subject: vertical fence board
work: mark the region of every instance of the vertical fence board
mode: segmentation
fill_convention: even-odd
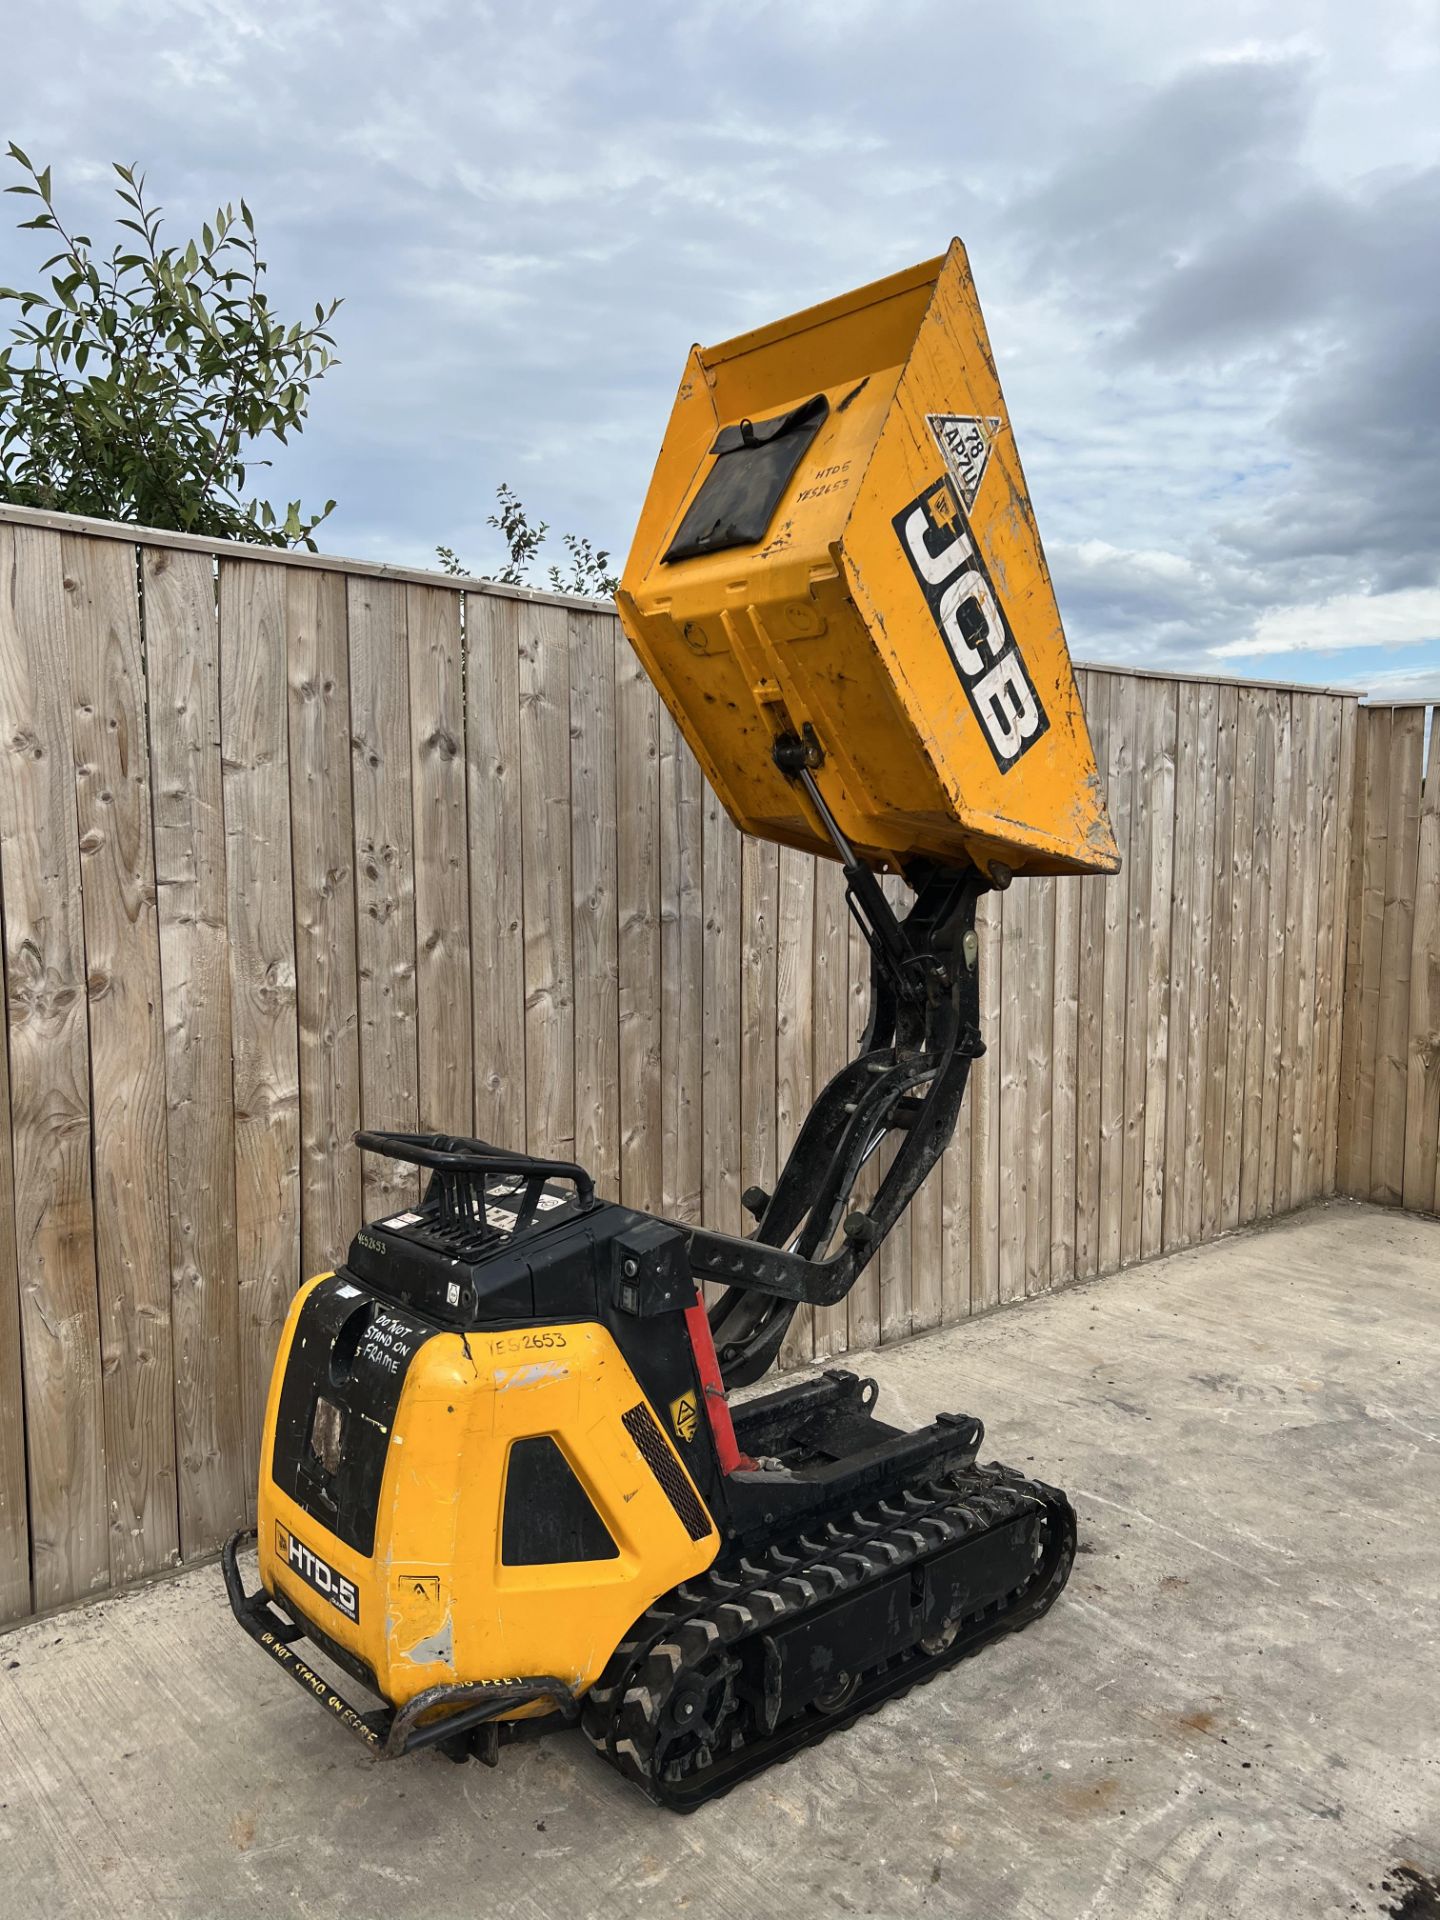
[[[1225,1046],[1217,1226],[1232,1230],[1240,1221],[1247,1053],[1247,1016],[1250,1004],[1252,869],[1255,795],[1262,695],[1242,688],[1238,693],[1236,714],[1234,791],[1229,848],[1217,847],[1216,857],[1229,859],[1230,891],[1228,982],[1224,1015]]]
[[[38,1609],[81,1597],[110,1580],[100,1342],[93,1230],[86,967],[71,726],[72,701],[60,537],[0,523],[0,872],[3,894],[16,1242],[19,1274],[34,1604]]]
[[[1209,944],[1208,1012],[1202,1136],[1202,1235],[1209,1239],[1224,1226],[1224,1172],[1227,1065],[1229,1042],[1231,944],[1229,934],[1234,908],[1235,882],[1233,839],[1236,828],[1238,692],[1232,685],[1218,689],[1215,777],[1215,818],[1210,916],[1213,931]]]
[[[1202,1235],[1204,1215],[1204,1139],[1211,1000],[1211,956],[1214,932],[1211,905],[1216,847],[1216,787],[1219,745],[1219,687],[1203,683],[1197,692],[1195,754],[1196,807],[1190,901],[1188,1029],[1178,1036],[1185,1049],[1182,1106],[1184,1121],[1183,1177],[1180,1190],[1180,1227],[1175,1244],[1195,1245]]]
[[[1184,1211],[1189,1091],[1188,1067],[1193,993],[1194,898],[1197,881],[1199,715],[1200,687],[1190,682],[1177,687],[1174,843],[1170,939],[1172,1040],[1166,1065],[1167,1076],[1162,1241],[1166,1251],[1187,1244]]]
[[[1370,1197],[1375,1115],[1376,1064],[1380,1011],[1382,950],[1386,897],[1387,847],[1393,715],[1389,709],[1366,715],[1368,737],[1363,801],[1364,839],[1361,851],[1359,980],[1360,1000],[1356,1016],[1357,1050],[1356,1092],[1353,1127],[1354,1165],[1347,1191]]]
[[[1286,957],[1284,919],[1290,886],[1290,792],[1294,751],[1294,706],[1288,693],[1278,693],[1277,698],[1277,732],[1275,736],[1275,802],[1271,811],[1271,850],[1269,854],[1269,898],[1271,902],[1271,939],[1265,960],[1265,1081],[1260,1098],[1260,1211],[1263,1216],[1276,1211],[1279,1162],[1279,1128],[1281,1124],[1281,1061],[1284,1045],[1284,961]]]
[[[912,1326],[912,1270],[914,1220],[912,1207],[904,1211],[880,1248],[877,1263],[882,1343],[907,1338]],[[881,883],[896,918],[903,917],[910,894],[899,876],[887,875]],[[892,1136],[876,1154],[877,1186],[890,1169],[898,1152],[899,1140]]]
[[[179,1491],[180,1548],[185,1557],[214,1548],[243,1520],[247,1507],[236,1247],[235,1156],[228,918],[214,566],[208,555],[145,550],[142,559],[166,1071],[175,1435]]]
[[[1003,1012],[994,1035],[999,1066],[998,1231],[999,1300],[1004,1303],[1025,1297],[1025,1221],[1028,1160],[1025,1041],[1029,1009],[1026,976],[1028,913],[1032,890],[1028,882],[1016,882],[1000,898],[999,980]]]
[[[337,575],[292,569],[285,582],[289,685],[289,742],[301,1110],[302,1267],[307,1276],[340,1265],[361,1218],[361,1171],[353,1139],[361,1113],[350,722],[345,581]]]
[[[1309,779],[1308,702],[1292,700],[1286,894],[1284,898],[1284,941],[1283,1000],[1277,1110],[1275,1188],[1277,1210],[1286,1210],[1294,1204],[1293,1152],[1297,1126],[1297,1098],[1302,1044],[1301,1005],[1303,987],[1301,939],[1308,868],[1307,834]]]
[[[349,580],[347,596],[360,1072],[362,1125],[413,1132],[419,1125],[413,818],[406,589],[398,583],[361,578]],[[418,1169],[380,1156],[367,1154],[362,1161],[363,1216],[371,1220],[413,1204],[419,1193]]]
[[[1042,875],[1018,881],[1026,895],[1025,1003],[1023,1036],[1025,1128],[1025,1174],[1024,1265],[1026,1293],[1032,1295],[1049,1288],[1052,1232],[1052,1135],[1054,1084],[1055,926],[1054,879]]]
[[[771,1192],[776,1176],[776,1077],[778,852],[776,845],[746,837],[742,848],[741,1054],[741,1191],[756,1187]]]
[[[1171,1028],[1171,943],[1175,848],[1175,789],[1178,716],[1177,688],[1169,682],[1156,682],[1150,687],[1152,758],[1148,778],[1152,822],[1148,890],[1148,916],[1145,1063],[1140,1256],[1146,1259],[1161,1250],[1163,1237],[1164,1183],[1168,1080],[1167,1067]]]
[[[942,1325],[944,1281],[944,1184],[943,1163],[937,1163],[917,1190],[909,1209],[910,1235],[909,1259],[910,1279],[909,1330],[913,1334]]]
[[[1127,1265],[1141,1258],[1144,1200],[1144,1164],[1148,1047],[1152,1019],[1149,998],[1152,942],[1151,895],[1160,832],[1159,811],[1160,795],[1152,773],[1159,763],[1159,704],[1156,695],[1168,690],[1161,684],[1140,681],[1137,685],[1133,741],[1134,789],[1130,827],[1128,905],[1124,930],[1126,952],[1121,1114],[1120,1260]]]
[[[1098,1273],[1100,1257],[1101,1104],[1105,1002],[1106,926],[1108,877],[1093,876],[1078,882],[1081,896],[1075,1122],[1076,1167],[1075,1271],[1078,1278]],[[1085,711],[1102,783],[1108,781],[1111,675],[1087,670],[1081,677]]]
[[[621,1117],[627,1087],[621,1082],[618,841],[626,839],[619,831],[616,798],[616,646],[611,622],[578,612],[569,614],[571,843],[573,899],[572,923],[575,981],[575,1153],[607,1199],[621,1195]]]
[[[467,806],[461,595],[444,589],[412,585],[405,589],[414,846],[415,995],[418,1062],[418,1114],[420,1130],[468,1135],[474,1123]]]
[[[1343,1079],[1344,1023],[1348,1000],[1348,971],[1350,947],[1349,915],[1354,897],[1351,880],[1354,788],[1358,716],[1356,702],[1348,699],[1340,705],[1340,743],[1337,774],[1337,822],[1334,901],[1335,912],[1331,935],[1331,994],[1327,1049],[1325,1150],[1323,1190],[1328,1196],[1337,1190],[1338,1158],[1342,1122],[1341,1103]]]
[[[908,1337],[912,1325],[911,1272],[914,1215],[913,1202],[900,1216],[882,1244],[860,1284],[872,1283],[878,1293],[879,1339],[882,1344],[889,1344]],[[898,1141],[888,1140],[876,1154],[876,1188],[890,1170],[898,1151]]]
[[[466,674],[466,741],[470,879],[470,930],[474,1060],[475,1130],[484,1140],[517,1151],[526,1144],[526,1011],[519,657],[523,602],[473,593],[465,596]]]
[[[849,1060],[849,939],[844,872],[836,860],[821,858],[816,860],[813,1007],[813,1083],[817,1095]],[[844,1302],[815,1310],[813,1329],[814,1357],[823,1358],[845,1350],[847,1317]]]
[[[1424,708],[1399,709],[1393,716],[1388,759],[1388,792],[1383,910],[1375,1048],[1374,1099],[1369,1196],[1386,1204],[1399,1203],[1403,1183],[1405,1122],[1408,1088],[1408,1026],[1425,721]]]
[[[881,1328],[880,1276],[876,1261],[872,1261],[852,1289],[845,1304],[849,1345],[852,1350],[870,1349],[879,1343]],[[847,1060],[857,1056],[870,1005],[870,952],[852,916],[848,921],[849,969]],[[862,1172],[854,1190],[853,1206],[862,1210],[873,1196],[883,1159],[874,1157]]]
[[[88,991],[96,1265],[99,1291],[112,1580],[127,1580],[171,1562],[178,1552],[167,1177],[165,1050],[142,655],[134,552],[118,543],[62,537],[72,694],[76,804]]]
[[[1253,700],[1253,785],[1250,834],[1239,882],[1247,891],[1249,942],[1244,961],[1243,1030],[1243,1060],[1236,1063],[1240,1086],[1238,1124],[1240,1157],[1236,1217],[1240,1224],[1255,1220],[1259,1209],[1261,1124],[1265,1066],[1265,1000],[1270,928],[1270,867],[1276,721],[1274,693],[1264,690],[1256,696],[1242,695],[1242,700]]]
[[[973,1290],[971,1213],[973,1194],[972,1147],[975,1109],[974,1092],[976,1063],[972,1064],[970,1081],[954,1134],[944,1153],[940,1173],[941,1195],[940,1218],[941,1245],[940,1254],[940,1325],[952,1325],[970,1316]]]
[[[1348,856],[1343,872],[1346,899],[1337,1104],[1336,1186],[1344,1194],[1358,1191],[1358,1165],[1364,1136],[1359,1106],[1360,1096],[1361,1031],[1364,976],[1362,933],[1364,918],[1364,880],[1367,857],[1367,797],[1369,789],[1368,753],[1379,714],[1352,708],[1353,739],[1347,813],[1349,824]]]
[[[705,939],[703,959],[702,1074],[704,1150],[703,1185],[704,1218],[708,1225],[726,1232],[741,1232],[740,1008],[741,970],[741,837],[708,785],[703,800],[703,893]]]
[[[1125,1202],[1125,1110],[1127,1041],[1132,1024],[1128,994],[1130,888],[1145,884],[1132,856],[1135,840],[1135,762],[1138,690],[1136,680],[1128,677],[1112,682],[1108,750],[1108,787],[1110,816],[1123,863],[1119,874],[1105,881],[1105,946],[1102,986],[1105,1009],[1102,1036],[1100,1125],[1098,1271],[1110,1271],[1122,1262]]]
[[[1049,1260],[1051,1285],[1067,1284],[1076,1274],[1076,1123],[1079,1022],[1080,939],[1082,884],[1078,878],[1067,876],[1054,881],[1053,1051],[1050,1154],[1051,1183]]]
[[[574,1001],[571,920],[569,677],[566,616],[561,608],[531,603],[522,607],[520,627],[521,815],[524,914],[526,1110],[528,1146],[532,1152],[568,1158],[574,1153]]]
[[[661,935],[663,1196],[667,1215],[687,1224],[700,1222],[703,1199],[703,1153],[702,1118],[704,926],[703,877],[703,824],[704,782],[699,765],[668,713],[662,710],[660,774],[661,820]]]
[[[19,1272],[15,1231],[15,1200],[8,1055],[5,1030],[0,1027],[0,1627],[29,1613],[32,1603],[26,1457]],[[0,949],[0,1014],[5,1008],[4,953]],[[2,567],[7,529],[0,527],[0,563]],[[4,620],[0,614],[0,647],[5,641]],[[4,819],[4,802],[0,799],[0,824]]]
[[[815,953],[814,946],[815,859],[810,855],[783,847],[779,852],[778,878],[776,993],[776,1163],[783,1166],[815,1097],[812,1039],[814,1016]],[[783,1363],[795,1364],[809,1360],[813,1351],[813,1308],[801,1304],[792,1322],[782,1352]]]
[[[618,839],[621,1168],[622,1195],[627,1203],[653,1210],[661,1204],[662,1184],[660,838],[659,700],[629,642],[617,634],[616,790],[619,821],[625,823]]]
[[[220,718],[230,1001],[239,1369],[247,1519],[254,1519],[255,1475],[271,1364],[287,1308],[302,1276],[300,1206],[300,1095],[287,703],[286,572],[278,567],[222,559],[219,577]]]
[[[980,992],[980,1026],[987,1052],[973,1065],[969,1095],[971,1105],[971,1190],[970,1194],[971,1312],[979,1313],[999,1304],[999,1101],[1002,983],[1000,895],[982,895],[977,912],[976,927],[979,946]]]
[[[1432,733],[1418,825],[1411,964],[1405,1136],[1401,1200],[1407,1208],[1440,1212],[1440,745]]]
[[[1317,786],[1315,838],[1317,870],[1311,881],[1316,900],[1315,947],[1311,1016],[1310,1077],[1303,1186],[1306,1201],[1320,1197],[1325,1191],[1325,1133],[1327,1122],[1327,1067],[1330,1024],[1329,1011],[1333,1001],[1332,942],[1336,910],[1335,864],[1339,794],[1341,702],[1334,699],[1317,700]]]
[[[1312,698],[1305,702],[1304,752],[1306,771],[1306,797],[1300,829],[1302,870],[1298,922],[1297,1011],[1290,1181],[1291,1205],[1299,1205],[1313,1196],[1307,1182],[1309,1136],[1317,1031],[1314,1005],[1317,945],[1317,928],[1321,822],[1319,796],[1330,774],[1320,763],[1321,733],[1321,701]]]

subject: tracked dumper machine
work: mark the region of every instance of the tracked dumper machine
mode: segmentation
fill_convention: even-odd
[[[958,1413],[905,1433],[875,1417],[875,1384],[838,1369],[731,1406],[726,1392],[765,1373],[799,1304],[842,1301],[952,1137],[979,1034],[975,911],[980,894],[1026,874],[1106,872],[1118,865],[1041,545],[963,248],[941,258],[689,358],[617,600],[625,630],[731,816],[744,831],[840,861],[871,956],[871,1010],[859,1053],[821,1092],[772,1191],[748,1190],[749,1236],[678,1224],[600,1198],[583,1166],[451,1136],[364,1132],[360,1147],[426,1170],[424,1199],[356,1234],[344,1267],[301,1288],[281,1335],[264,1430],[258,1513],[259,1589],[245,1593],[233,1540],[224,1567],[233,1611],[262,1648],[378,1754],[428,1746],[493,1761],[502,1736],[578,1720],[599,1754],[662,1806],[687,1811],[1040,1616],[1065,1585],[1075,1545],[1073,1512],[1063,1493],[979,1457],[982,1423]],[[381,1701],[355,1707],[299,1651],[304,1640]],[[887,1139],[894,1152],[867,1205],[852,1205],[861,1168]],[[898,918],[877,875],[903,875],[914,903]]]

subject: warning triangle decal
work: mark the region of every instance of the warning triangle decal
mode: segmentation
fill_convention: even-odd
[[[945,414],[928,414],[927,420],[941,450],[964,509],[968,513],[974,504],[988,460],[994,439],[1002,423],[999,417],[958,416]]]

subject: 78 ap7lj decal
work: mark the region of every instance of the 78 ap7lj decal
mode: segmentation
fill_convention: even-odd
[[[994,593],[950,481],[942,477],[894,517],[893,525],[997,765],[1005,772],[1048,730],[1049,722],[1008,621]]]

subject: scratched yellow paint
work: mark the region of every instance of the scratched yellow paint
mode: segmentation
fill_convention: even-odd
[[[958,240],[943,257],[713,348],[694,348],[677,396],[617,600],[625,629],[733,819],[747,832],[825,854],[832,850],[804,792],[772,764],[774,740],[811,729],[821,754],[815,781],[848,838],[879,865],[927,858],[1038,873],[1115,870],[1119,864],[1050,579],[967,258]],[[711,449],[723,428],[767,423],[823,394],[829,410],[757,543],[666,561],[676,531],[720,457]]]
[[[554,1675],[581,1691],[592,1683],[631,1624],[661,1594],[710,1565],[719,1547],[718,1533],[693,1541],[621,1421],[644,1396],[610,1335],[594,1323],[547,1328],[544,1353],[525,1350],[523,1332],[434,1334],[411,1360],[393,1424],[371,1556],[353,1550],[281,1491],[270,1477],[280,1393],[301,1305],[321,1276],[297,1293],[282,1334],[267,1407],[259,1490],[258,1545],[262,1584],[368,1666],[385,1698],[398,1706],[434,1685]],[[500,1561],[504,1486],[512,1442],[540,1434],[552,1435],[589,1494],[620,1551],[613,1559],[545,1566],[506,1566]],[[358,1622],[329,1604],[291,1570],[276,1543],[284,1528],[355,1587]]]

